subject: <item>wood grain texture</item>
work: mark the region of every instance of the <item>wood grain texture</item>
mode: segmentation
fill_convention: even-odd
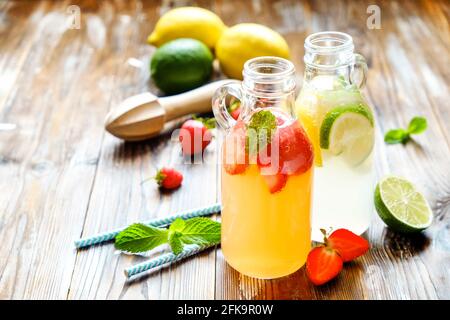
[[[450,37],[449,26],[450,6],[447,1],[232,1],[99,1],[7,1],[0,4],[0,122],[17,124],[17,130],[0,133],[0,299],[315,299],[450,299],[450,95]],[[73,248],[73,239],[153,217],[160,217],[179,210],[215,202],[219,199],[217,153],[218,139],[209,148],[203,163],[190,165],[181,158],[179,146],[169,133],[144,143],[124,143],[103,131],[103,121],[107,112],[127,96],[147,91],[160,94],[149,80],[148,65],[153,49],[144,42],[160,15],[172,7],[190,4],[201,6],[217,12],[228,26],[241,22],[263,23],[280,32],[288,41],[300,81],[303,70],[303,39],[310,33],[331,29],[347,32],[353,36],[357,50],[366,57],[370,71],[365,93],[377,116],[377,139],[376,160],[378,177],[390,173],[404,176],[416,183],[429,200],[435,215],[435,223],[423,234],[407,237],[392,232],[375,216],[367,235],[373,247],[368,254],[347,266],[336,280],[319,288],[310,285],[303,268],[291,276],[270,281],[253,279],[240,275],[226,264],[220,250],[212,250],[130,282],[125,281],[123,269],[146,258],[116,254],[112,245],[108,244],[76,252]],[[425,116],[429,122],[429,130],[407,145],[386,146],[381,139],[388,129],[404,126],[416,115]],[[185,174],[184,187],[172,193],[160,193],[152,182],[141,183],[163,165],[173,165]],[[369,30],[366,26],[367,6],[374,3],[380,6],[382,30]],[[74,3],[81,8],[81,29],[68,29],[66,8]]]

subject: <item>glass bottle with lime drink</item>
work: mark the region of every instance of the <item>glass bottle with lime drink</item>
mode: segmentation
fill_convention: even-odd
[[[360,90],[365,81],[367,67],[364,57],[353,52],[354,48],[353,40],[348,34],[337,32],[320,32],[308,36],[305,41],[305,72],[303,86],[296,103],[296,111],[314,146],[316,170],[315,180],[312,225],[312,240],[322,241],[321,228],[330,229],[346,228],[358,234],[362,233],[369,227],[373,211],[374,169],[372,162],[375,136],[373,112],[365,100]]]

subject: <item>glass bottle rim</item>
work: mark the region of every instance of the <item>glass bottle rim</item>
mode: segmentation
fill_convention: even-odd
[[[308,66],[321,69],[333,69],[345,66],[353,62],[354,56],[354,45],[352,37],[346,33],[335,31],[324,31],[311,34],[305,40],[304,46],[305,50],[304,62]],[[314,57],[330,57],[332,56],[340,57],[336,60],[337,64],[327,64],[317,63]]]
[[[242,85],[245,90],[253,95],[261,97],[278,97],[293,93],[295,90],[296,85],[295,76],[295,68],[292,62],[283,58],[271,56],[261,56],[249,60],[244,64],[243,73],[243,80]]]
[[[338,51],[349,50],[353,51],[354,47],[353,40],[349,34],[341,32],[335,31],[324,31],[315,33],[309,35],[305,40],[304,46],[306,50],[318,52],[322,53],[328,53],[332,54]],[[318,44],[318,42],[323,42],[327,41],[326,45]],[[331,41],[338,43],[334,45],[329,45]]]
[[[284,80],[288,77],[295,76],[295,69],[294,64],[290,61],[286,59],[278,57],[272,56],[261,56],[246,61],[244,65],[243,72],[244,83],[246,79],[250,79],[259,83],[271,83]]]

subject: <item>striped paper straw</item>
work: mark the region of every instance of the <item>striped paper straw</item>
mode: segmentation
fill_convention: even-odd
[[[194,244],[189,245],[185,245],[183,250],[180,254],[176,255],[174,253],[170,252],[151,259],[147,261],[130,267],[125,269],[124,272],[127,278],[131,277],[160,266],[166,264],[178,261],[190,256],[194,255],[208,248],[209,248],[214,246],[218,244],[210,244],[202,246]]]
[[[147,225],[156,227],[160,227],[168,225],[178,218],[187,219],[195,217],[206,216],[221,211],[221,206],[220,202],[215,204],[182,212],[166,217],[152,220],[142,223]],[[78,249],[86,247],[97,244],[103,243],[114,239],[116,235],[126,228],[121,228],[110,231],[89,237],[76,240],[75,243],[75,247]]]

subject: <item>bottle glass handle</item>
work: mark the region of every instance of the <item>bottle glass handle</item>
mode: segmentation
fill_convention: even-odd
[[[352,68],[352,70],[350,76],[351,83],[355,84],[358,88],[363,88],[366,82],[368,69],[367,64],[365,59],[362,55],[358,54],[355,54],[355,62]]]
[[[213,96],[212,101],[213,112],[215,116],[217,122],[221,128],[227,130],[234,126],[236,122],[231,116],[228,111],[226,102],[229,95],[233,96],[242,102],[241,85],[241,81],[232,81],[218,88]]]

